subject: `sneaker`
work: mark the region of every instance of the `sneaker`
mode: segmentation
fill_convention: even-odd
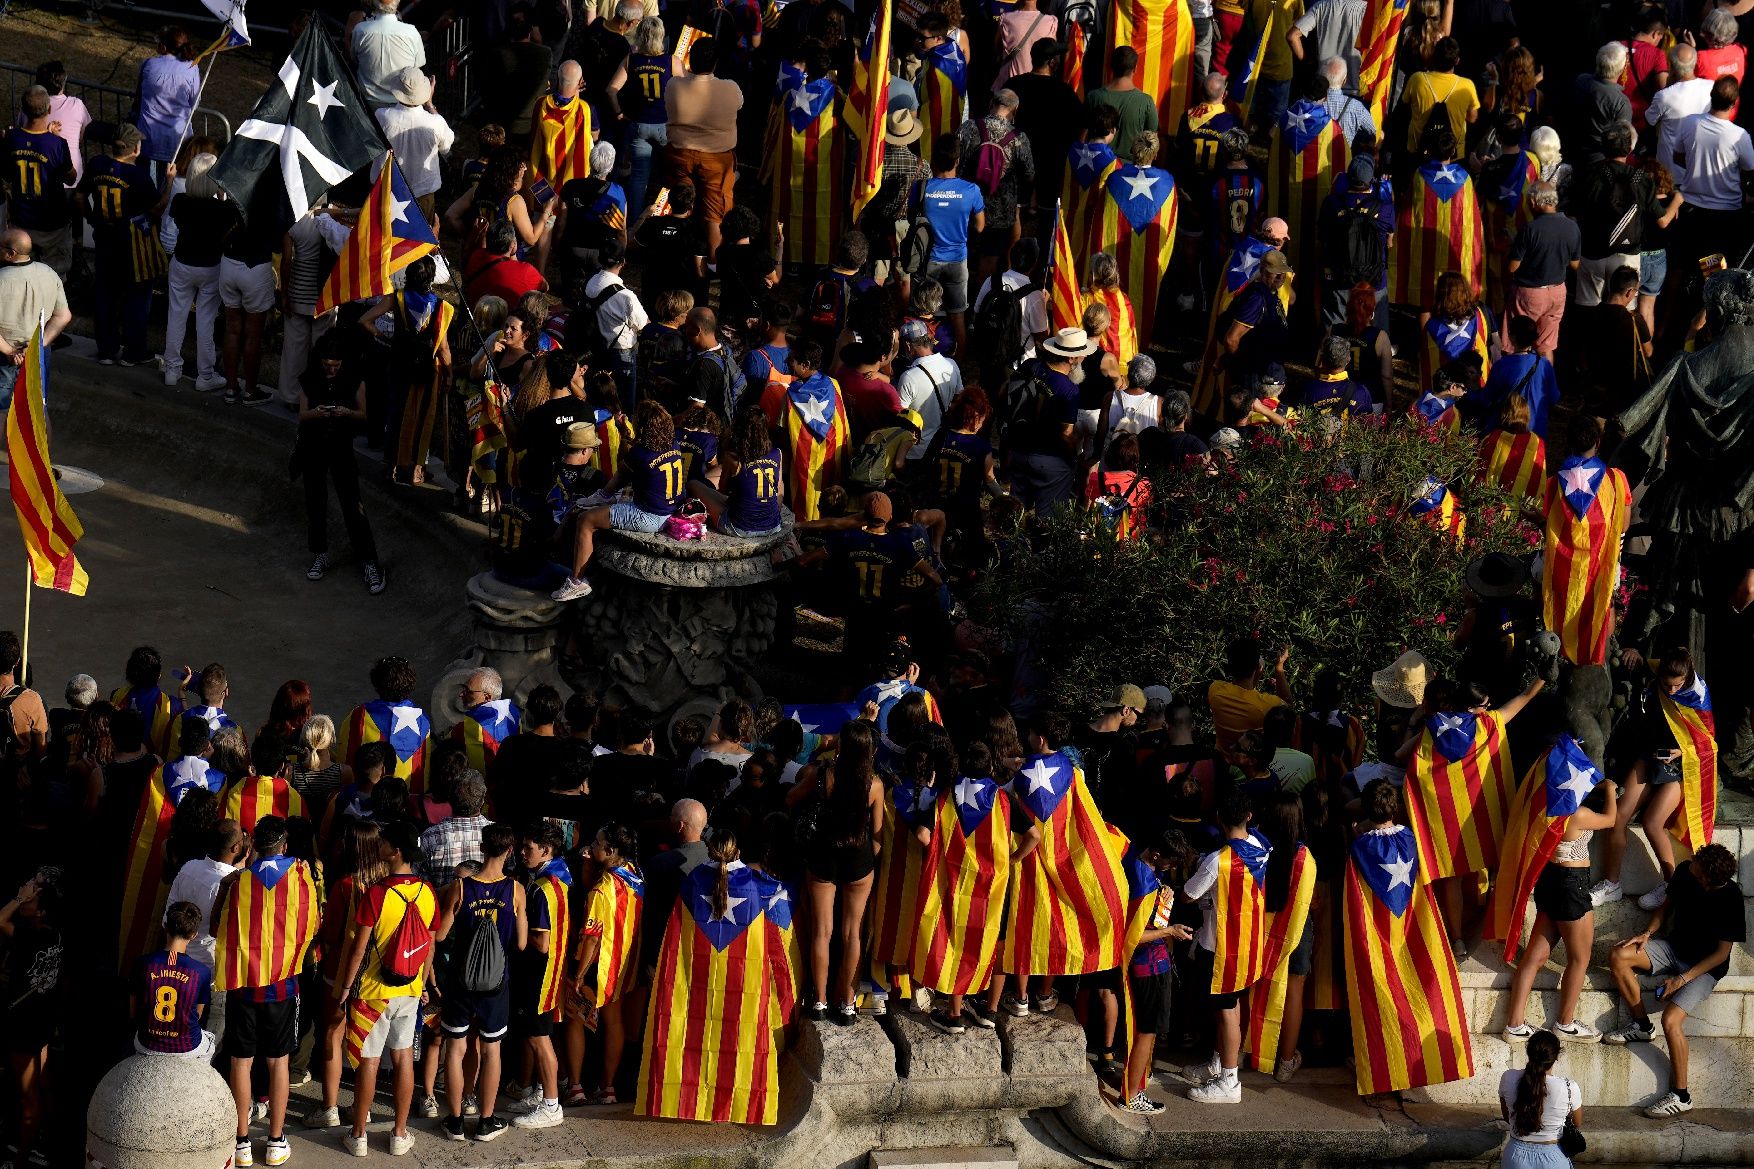
[[[238,387],[229,385],[224,388],[222,395],[222,400],[227,404],[236,404],[240,399],[241,392]]]
[[[180,372],[173,373],[167,369],[163,374],[163,384],[167,387],[177,387],[182,379]]]
[[[1559,1039],[1565,1042],[1590,1043],[1600,1043],[1603,1037],[1601,1032],[1589,1025],[1574,1021],[1568,1024],[1556,1023],[1550,1028]]]
[[[130,357],[125,354],[113,358],[113,364],[125,368],[138,367],[153,364],[157,358],[150,354],[143,357]]]
[[[314,582],[319,581],[324,578],[330,566],[330,561],[327,553],[319,553],[314,558],[307,572],[307,580]]]
[[[207,378],[196,378],[195,387],[198,392],[205,393],[211,393],[223,389],[226,384],[224,377],[216,375]]]
[[[851,1003],[844,1003],[838,1005],[835,1009],[832,1020],[836,1024],[843,1027],[853,1026],[857,1020],[857,1007]]]
[[[1642,1023],[1636,1020],[1601,1036],[1601,1042],[1611,1045],[1620,1046],[1636,1043],[1652,1042],[1656,1031],[1647,1018]]]
[[[504,1133],[509,1127],[508,1122],[497,1116],[488,1116],[481,1119],[478,1124],[474,1136],[475,1141],[486,1142],[494,1140]]]
[[[1289,1057],[1281,1058],[1274,1072],[1275,1081],[1282,1084],[1290,1083],[1303,1064],[1302,1052],[1293,1052]]]
[[[1185,1066],[1180,1073],[1182,1078],[1197,1086],[1208,1083],[1220,1077],[1222,1073],[1222,1067],[1214,1057],[1205,1063]]]
[[[973,1019],[977,1026],[987,1029],[996,1029],[998,1020],[997,1013],[982,1000],[977,1000],[973,1005]]]
[[[572,1085],[563,1091],[561,1101],[563,1107],[577,1107],[587,1105],[590,1101],[588,1095],[581,1085]]]
[[[252,1145],[250,1139],[246,1138],[236,1141],[233,1164],[241,1169],[246,1169],[253,1165]]]
[[[1204,1084],[1191,1088],[1188,1093],[1188,1099],[1197,1103],[1210,1104],[1236,1104],[1241,1102],[1240,1080],[1233,1075],[1229,1077],[1220,1076]]]
[[[363,566],[362,573],[363,579],[370,595],[379,595],[386,589],[386,581],[378,565],[374,562],[368,562]]]
[[[295,1088],[309,1084],[312,1080],[312,1076],[308,1069],[294,1071],[290,1074],[289,1081],[289,1087]]]
[[[593,592],[592,587],[588,581],[569,576],[562,585],[550,594],[551,599],[557,602],[567,602],[589,596]]]
[[[441,1114],[440,1108],[435,1096],[430,1094],[424,1096],[418,1104],[420,1115],[426,1118],[438,1118]]]
[[[1059,1003],[1057,993],[1051,991],[1043,996],[1030,996],[1029,1004],[1032,1011],[1038,1013],[1051,1013]]]
[[[532,1086],[514,1101],[513,1109],[520,1113],[525,1113],[533,1111],[541,1107],[543,1100],[540,1086]]]
[[[250,1114],[250,1118],[252,1122],[259,1122],[265,1120],[268,1115],[268,1106],[266,1101],[262,1100],[253,1101]]]
[[[101,366],[115,366],[117,363],[117,358],[109,356],[100,356],[96,358],[96,363]]]
[[[1125,1112],[1142,1115],[1155,1115],[1164,1111],[1164,1105],[1149,1098],[1144,1092],[1140,1090],[1131,1099],[1120,1105],[1120,1109]]]
[[[1000,1008],[1007,1013],[1015,1017],[1027,1017],[1030,1012],[1029,1002],[1014,997],[1010,992],[1005,992],[1001,999]]]
[[[390,1144],[389,1151],[391,1156],[398,1157],[405,1155],[411,1150],[414,1144],[414,1136],[412,1132],[406,1132],[399,1135],[393,1132],[390,1136]]]
[[[1620,901],[1623,897],[1623,891],[1618,881],[1602,880],[1595,884],[1590,891],[1591,907],[1599,907]]]
[[[1646,892],[1637,899],[1637,904],[1640,909],[1648,911],[1654,911],[1663,907],[1668,898],[1667,884],[1663,883]]]
[[[309,1111],[304,1115],[302,1122],[305,1127],[314,1129],[339,1127],[341,1123],[338,1107],[323,1108],[319,1107]]]
[[[828,1017],[828,1009],[826,1004],[822,1002],[817,1002],[806,1008],[805,1014],[808,1019],[815,1022],[826,1022]]]
[[[473,1094],[465,1094],[463,1102],[462,1112],[465,1117],[478,1117],[480,1113],[480,1106],[478,1098]]]
[[[1689,1100],[1683,1100],[1675,1091],[1670,1091],[1655,1103],[1643,1110],[1645,1116],[1651,1118],[1660,1118],[1679,1115],[1691,1110],[1694,1104]]]
[[[270,1138],[267,1142],[265,1148],[265,1165],[270,1166],[280,1166],[286,1164],[291,1155],[290,1143],[284,1135],[278,1138]]]
[[[1512,1026],[1506,1026],[1502,1033],[1502,1037],[1506,1043],[1518,1043],[1527,1042],[1535,1033],[1535,1029],[1529,1025],[1525,1023]]]
[[[931,1012],[928,1016],[928,1021],[935,1028],[946,1035],[962,1035],[967,1031],[962,1015],[952,1016],[944,1009],[938,1009]]]
[[[367,1135],[363,1134],[354,1134],[350,1132],[343,1136],[342,1143],[343,1151],[352,1156],[362,1158],[367,1156],[369,1151]]]
[[[242,405],[252,407],[266,405],[274,400],[275,396],[256,385],[243,392],[237,400]]]
[[[465,1121],[461,1115],[446,1117],[442,1123],[442,1129],[447,1139],[458,1142],[464,1142],[469,1138],[465,1128]]]
[[[537,1108],[513,1119],[512,1126],[522,1129],[541,1129],[559,1126],[565,1121],[565,1115],[557,1101],[553,1106],[541,1102]]]
[[[619,1103],[613,1088],[600,1088],[589,1095],[585,1102],[589,1106],[612,1106]]]

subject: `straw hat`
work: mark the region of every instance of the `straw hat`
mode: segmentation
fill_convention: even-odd
[[[918,140],[923,132],[923,128],[914,111],[906,109],[889,111],[886,138],[887,143],[900,146],[907,146]]]
[[[1091,340],[1084,329],[1075,327],[1061,329],[1040,345],[1041,349],[1056,357],[1064,359],[1080,359],[1096,352],[1099,346]]]
[[[1430,664],[1423,654],[1416,651],[1406,651],[1388,667],[1373,674],[1371,680],[1372,690],[1386,705],[1406,709],[1416,708],[1423,700],[1424,693],[1432,675]]]

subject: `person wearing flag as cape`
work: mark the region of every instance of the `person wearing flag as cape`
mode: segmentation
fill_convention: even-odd
[[[503,697],[503,681],[498,671],[487,666],[473,671],[459,686],[459,696],[465,708],[463,716],[450,732],[450,737],[465,746],[468,767],[485,775],[501,744],[520,730],[521,713],[513,700]]]
[[[226,994],[223,1054],[228,1058],[230,1087],[237,1109],[237,1140],[234,1164],[245,1167],[253,1163],[249,1128],[255,1096],[251,1068],[257,1059],[264,1061],[268,1088],[268,1136],[265,1164],[282,1166],[292,1154],[283,1130],[289,1090],[289,1058],[299,1043],[299,977],[317,929],[320,905],[316,882],[306,862],[286,855],[287,821],[271,814],[258,820],[252,833],[252,861],[223,879],[214,898],[210,927],[216,942],[215,990]]]
[[[822,371],[823,348],[820,344],[806,339],[790,347],[787,366],[792,379],[784,388],[783,416],[774,428],[784,435],[779,447],[785,458],[787,478],[786,497],[799,521],[821,518],[820,502],[823,491],[842,482],[851,445],[850,423],[838,382]]]
[[[1239,1064],[1243,1037],[1241,999],[1263,973],[1265,922],[1264,886],[1269,848],[1249,831],[1251,812],[1246,794],[1234,784],[1220,793],[1216,810],[1217,825],[1225,837],[1217,849],[1205,855],[1181,892],[1201,907],[1202,922],[1195,936],[1193,986],[1206,988],[1216,1020],[1215,1050],[1207,1063],[1190,1066],[1183,1075],[1194,1082],[1187,1098],[1200,1103],[1241,1103]]]
[[[603,826],[587,848],[598,875],[585,898],[584,923],[577,944],[569,998],[583,1011],[576,1037],[572,1013],[569,1009],[568,1040],[577,1040],[582,1053],[584,1030],[601,1031],[602,1066],[596,1090],[588,1096],[576,1075],[565,1104],[611,1105],[617,1102],[614,1085],[627,1035],[640,1025],[628,1009],[638,977],[645,880],[637,862],[639,840],[633,829],[612,821]]]
[[[1500,409],[1496,426],[1483,439],[1480,448],[1479,480],[1496,485],[1510,493],[1522,507],[1541,506],[1546,488],[1546,466],[1545,445],[1540,436],[1529,433],[1529,405],[1521,394],[1513,392],[1506,397]]]
[[[1600,456],[1601,423],[1587,412],[1573,417],[1566,434],[1569,453],[1546,484],[1543,508],[1546,517],[1542,559],[1542,614],[1544,626],[1559,636],[1562,655],[1576,666],[1597,666],[1606,663],[1609,636],[1613,623],[1613,596],[1619,584],[1621,541],[1630,523],[1632,502],[1631,488],[1623,471],[1608,466]]]
[[[1269,850],[1263,883],[1263,925],[1261,975],[1248,994],[1243,1021],[1243,1047],[1257,1071],[1271,1071],[1277,1083],[1289,1083],[1304,1063],[1299,1045],[1305,1002],[1305,984],[1313,969],[1316,938],[1315,916],[1312,912],[1318,877],[1316,853],[1304,844],[1303,801],[1297,793],[1277,790],[1265,798],[1259,833]]]
[[[948,780],[956,778],[957,757],[947,734],[938,725],[924,722],[924,702],[915,698],[896,713],[899,743],[884,734],[878,747],[877,771],[885,789],[883,825],[878,841],[878,864],[869,904],[867,949],[873,981],[882,972],[890,995],[899,996],[905,991],[907,970],[921,921],[917,913],[925,863],[925,842],[920,839],[920,829],[929,831],[936,818],[935,804]]]
[[[1597,831],[1612,828],[1616,821],[1616,791],[1571,734],[1559,736],[1526,774],[1508,821],[1503,851],[1510,868],[1501,872],[1492,892],[1485,937],[1503,940],[1505,962],[1517,962],[1506,1006],[1505,1041],[1526,1042],[1535,1032],[1524,1020],[1528,998],[1557,941],[1564,943],[1566,959],[1551,1030],[1564,1041],[1598,1042],[1601,1032],[1575,1017],[1592,951],[1594,923],[1591,899],[1589,842]],[[1526,947],[1522,946],[1523,915],[1531,898],[1537,910]]]
[[[1437,277],[1431,306],[1418,314],[1421,340],[1419,367],[1421,389],[1432,388],[1437,371],[1447,369],[1461,381],[1457,363],[1469,354],[1477,355],[1482,378],[1492,360],[1491,345],[1493,338],[1491,320],[1465,277],[1460,272],[1446,271]],[[1478,389],[1482,383],[1475,381],[1470,388]]]
[[[184,706],[181,694],[193,677],[192,670],[182,666],[178,687],[168,692],[159,686],[163,675],[163,661],[159,652],[154,646],[142,645],[131,651],[124,668],[125,686],[116,689],[110,696],[110,703],[118,709],[132,709],[141,715],[146,724],[148,746],[162,759],[169,759],[176,743],[177,729]]]
[[[251,757],[247,773],[231,783],[222,793],[221,813],[224,818],[238,821],[244,832],[252,832],[256,824],[265,817],[308,819],[304,798],[290,783],[292,761],[286,757],[280,744],[264,735],[251,744]]]
[[[1178,203],[1175,181],[1168,171],[1153,165],[1159,155],[1159,135],[1146,130],[1134,136],[1129,150],[1130,160],[1112,167],[1091,210],[1090,233],[1085,255],[1103,251],[1113,256],[1126,294],[1148,333],[1156,319],[1159,291],[1167,274],[1175,244]]]
[[[1493,125],[1504,153],[1482,164],[1474,178],[1483,217],[1483,236],[1485,243],[1485,300],[1492,313],[1501,318],[1510,304],[1511,282],[1508,270],[1509,252],[1516,235],[1536,214],[1530,197],[1540,180],[1540,165],[1532,153],[1523,149],[1524,123],[1521,114],[1506,110],[1496,115]]]
[[[1359,800],[1361,820],[1347,860],[1344,883],[1344,917],[1347,996],[1353,1042],[1357,1093],[1366,1096],[1469,1079],[1474,1070],[1468,1023],[1453,953],[1444,942],[1443,926],[1420,865],[1420,848],[1411,829],[1397,822],[1400,795],[1389,781],[1379,778],[1368,783]]]
[[[1231,384],[1238,384],[1231,374],[1228,360],[1221,360],[1221,354],[1227,354],[1226,342],[1232,323],[1230,310],[1234,302],[1245,295],[1253,284],[1271,281],[1270,289],[1278,299],[1281,320],[1288,312],[1294,293],[1285,275],[1289,270],[1288,262],[1276,275],[1262,271],[1267,254],[1282,249],[1288,239],[1288,229],[1282,218],[1270,217],[1262,221],[1257,232],[1245,236],[1225,260],[1213,301],[1205,348],[1199,361],[1184,369],[1196,378],[1192,399],[1195,409],[1210,418],[1218,419]]]
[[[951,32],[948,20],[940,12],[928,12],[917,21],[921,70],[915,84],[919,99],[919,117],[924,127],[923,140],[935,143],[945,134],[955,134],[966,117],[966,97],[968,86],[968,61]]]
[[[370,672],[370,682],[378,696],[354,708],[342,726],[340,757],[351,761],[357,748],[365,743],[382,742],[389,748],[388,777],[401,779],[408,783],[411,794],[422,794],[425,789],[426,748],[432,730],[427,714],[410,699],[419,682],[413,668],[403,657],[392,655],[376,660]]]
[[[1185,874],[1195,865],[1195,851],[1180,828],[1169,828],[1152,844],[1130,843],[1123,859],[1128,899],[1126,990],[1127,1027],[1125,1065],[1121,1074],[1120,1109],[1133,1114],[1156,1115],[1165,1107],[1149,1097],[1145,1090],[1152,1070],[1157,1037],[1167,1033],[1172,1024],[1174,965],[1171,943],[1193,941],[1193,927],[1170,921],[1177,900],[1174,874]]]
[[[166,871],[167,852],[175,809],[197,787],[217,796],[225,784],[225,775],[207,762],[211,751],[210,732],[204,720],[180,720],[178,744],[182,756],[175,762],[158,768],[148,780],[134,824],[129,850],[120,917],[119,957],[124,969],[148,950],[162,917],[173,873]]]
[[[559,192],[569,180],[590,176],[589,154],[601,131],[593,123],[591,107],[580,95],[583,82],[582,66],[576,60],[561,61],[557,71],[555,92],[545,95],[532,116],[531,150],[529,163],[533,177],[545,180],[553,191]]]
[[[1390,278],[1391,302],[1422,308],[1435,304],[1437,278],[1444,272],[1455,271],[1462,275],[1476,298],[1482,289],[1484,262],[1484,237],[1476,192],[1465,168],[1455,161],[1460,149],[1455,137],[1440,126],[1426,136],[1427,160],[1414,171],[1399,212]]]
[[[1113,106],[1086,107],[1086,127],[1083,140],[1072,148],[1067,157],[1061,196],[1062,219],[1075,256],[1081,258],[1086,254],[1092,218],[1100,207],[1106,179],[1118,162],[1113,149],[1120,114]]]
[[[826,265],[832,260],[847,207],[844,151],[847,134],[842,124],[843,98],[829,72],[829,53],[819,41],[810,40],[800,50],[805,74],[783,81],[774,101],[781,112],[772,189],[771,222],[782,225],[786,249],[783,262],[810,268]]]
[[[570,938],[572,874],[563,854],[564,838],[560,824],[550,819],[532,821],[520,833],[519,860],[530,877],[526,896],[528,941],[519,961],[507,968],[512,987],[512,1015],[532,1057],[534,1076],[511,1124],[520,1129],[554,1128],[564,1121],[559,1092],[559,1066],[552,1035],[562,1013],[564,975]]]
[[[1313,276],[1320,272],[1316,250],[1320,237],[1318,227],[1320,209],[1331,188],[1345,176],[1351,147],[1338,120],[1330,114],[1326,102],[1327,80],[1318,74],[1302,86],[1300,95],[1286,107],[1272,127],[1272,139],[1268,148],[1268,209],[1288,223],[1290,236],[1285,249],[1294,266]]]

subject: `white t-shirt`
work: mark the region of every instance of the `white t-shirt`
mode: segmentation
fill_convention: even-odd
[[[934,352],[918,359],[901,374],[896,384],[897,393],[904,407],[918,413],[922,420],[922,437],[909,451],[907,462],[921,461],[942,423],[944,411],[962,391],[963,386],[960,370],[954,362],[940,354]]]
[[[1162,401],[1161,397],[1148,391],[1135,394],[1118,391],[1110,396],[1107,421],[1110,436],[1124,432],[1135,435],[1148,428],[1160,425]]]
[[[1700,78],[1690,78],[1667,86],[1654,95],[1647,109],[1646,122],[1658,130],[1657,157],[1670,171],[1677,185],[1685,178],[1685,169],[1674,162],[1674,154],[1681,140],[1680,134],[1687,118],[1708,112],[1713,81]]]
[[[379,108],[375,113],[376,119],[393,148],[411,193],[418,198],[436,192],[442,184],[441,159],[449,153],[454,143],[454,132],[444,118],[423,108],[398,104]],[[382,168],[381,158],[373,167],[374,182]]]
[[[1025,296],[1020,307],[1020,329],[1023,359],[1033,358],[1036,354],[1034,343],[1035,335],[1049,332],[1049,322],[1046,292],[1038,288]],[[999,278],[1006,290],[1018,290],[1030,281],[1027,275],[1008,269]],[[993,284],[991,276],[982,285],[972,306],[976,314],[992,290]]]
[[[1577,1084],[1569,1078],[1549,1073],[1546,1078],[1546,1090],[1541,1115],[1541,1126],[1538,1132],[1517,1135],[1513,1123],[1512,1136],[1538,1142],[1557,1140],[1567,1117],[1575,1110],[1581,1107],[1581,1092]],[[1511,1113],[1516,1097],[1518,1087],[1524,1074],[1522,1069],[1512,1068],[1502,1072],[1499,1088],[1500,1098],[1507,1114]]]
[[[1742,208],[1740,176],[1743,171],[1754,170],[1754,142],[1747,131],[1733,122],[1707,113],[1692,116],[1684,122],[1676,149],[1686,159],[1685,173],[1679,184],[1687,204],[1711,210],[1734,211]]]
[[[200,913],[201,932],[188,946],[189,955],[214,969],[215,965],[215,939],[209,930],[212,909],[219,885],[236,867],[206,858],[199,858],[187,862],[179,869],[171,885],[166,903],[167,907],[185,900],[195,904]]]
[[[1184,895],[1189,899],[1198,903],[1202,914],[1201,924],[1194,939],[1197,946],[1209,952],[1215,952],[1215,903],[1214,894],[1220,862],[1228,848],[1222,847],[1203,856],[1195,871],[1183,888]]]
[[[589,277],[585,287],[586,298],[593,297],[610,281],[622,286],[622,290],[610,296],[597,310],[597,325],[610,350],[631,351],[636,347],[639,334],[649,322],[649,318],[641,302],[631,289],[627,289],[620,276],[604,269]]]

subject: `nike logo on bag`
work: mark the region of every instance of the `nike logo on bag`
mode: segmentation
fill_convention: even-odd
[[[402,951],[402,957],[406,959],[414,955],[419,953],[427,947],[423,945],[412,949]]]

